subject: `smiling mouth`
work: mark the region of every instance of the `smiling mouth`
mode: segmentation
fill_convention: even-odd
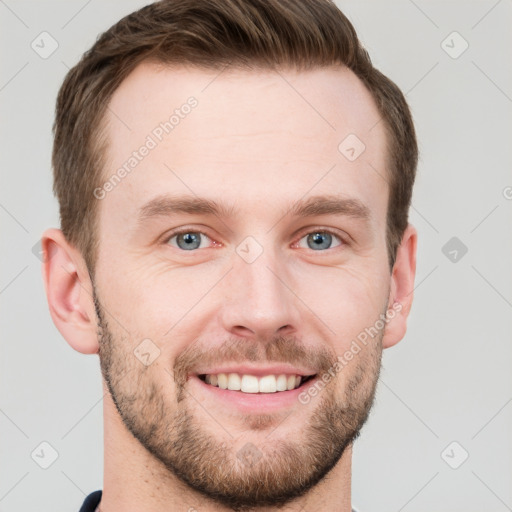
[[[197,375],[198,378],[207,384],[222,389],[244,393],[253,394],[260,394],[277,393],[294,390],[302,386],[307,382],[316,377],[316,375],[304,376],[292,374],[267,375],[262,377],[258,377],[253,375],[232,373],[222,373],[218,374],[207,374]]]

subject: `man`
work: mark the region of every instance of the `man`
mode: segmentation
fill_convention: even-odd
[[[84,354],[99,354],[104,384],[104,486],[87,498],[81,510],[134,511],[323,510],[341,512],[351,511],[351,448],[369,414],[380,369],[381,351],[403,339],[412,299],[417,235],[407,219],[417,162],[417,145],[409,108],[397,86],[373,68],[349,21],[330,0],[165,0],[135,12],[106,31],[67,76],[58,96],[53,159],[54,189],[59,200],[62,230],[50,229],[44,234],[44,276],[52,319],[71,347]]]

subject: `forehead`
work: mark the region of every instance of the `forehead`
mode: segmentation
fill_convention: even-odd
[[[359,79],[348,69],[340,66],[301,71],[242,70],[238,69],[210,70],[145,62],[134,70],[113,95],[106,116],[109,143],[104,180],[114,183],[101,206],[102,210],[117,209],[129,213],[152,197],[168,192],[174,194],[184,193],[211,198],[224,197],[229,204],[260,208],[278,201],[288,203],[312,190],[316,193],[336,193],[356,196],[378,209],[386,208],[387,190],[385,162],[387,153],[384,127],[371,95]],[[121,175],[120,179],[108,180],[116,174]]]

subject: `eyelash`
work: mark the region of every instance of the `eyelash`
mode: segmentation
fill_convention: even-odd
[[[304,237],[310,234],[317,233],[324,233],[329,234],[338,239],[341,243],[341,245],[334,247],[321,251],[315,251],[312,249],[309,250],[316,252],[324,252],[335,249],[341,249],[345,246],[349,245],[347,239],[336,232],[332,230],[324,228],[313,228],[308,231],[301,233],[301,235],[293,245],[297,245]],[[179,228],[166,236],[163,241],[163,245],[168,245],[171,239],[181,234],[188,233],[198,233],[209,239],[212,242],[216,243],[212,238],[202,231],[192,228]],[[182,250],[178,248],[177,249],[184,253],[189,252],[196,252],[197,250],[190,251]]]

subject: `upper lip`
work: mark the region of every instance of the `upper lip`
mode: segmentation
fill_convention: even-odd
[[[288,364],[283,364],[268,366],[258,366],[245,364],[243,365],[224,365],[211,368],[205,368],[192,372],[192,375],[218,374],[223,373],[227,374],[232,373],[251,375],[262,377],[268,375],[278,375],[283,374],[287,375],[312,376],[316,374],[316,372],[303,368],[298,368]]]

